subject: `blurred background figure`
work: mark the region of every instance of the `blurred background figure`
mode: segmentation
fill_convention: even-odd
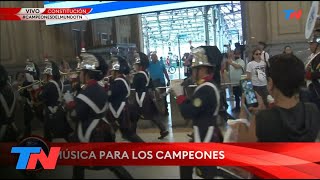
[[[258,48],[261,52],[261,60],[266,62],[268,64],[269,57],[270,57],[268,53],[268,52],[265,51],[265,50],[267,46],[265,42],[260,41],[259,43],[258,41]]]
[[[293,52],[291,46],[287,45],[289,46],[286,46],[284,47],[283,54],[293,54]]]
[[[61,72],[62,70],[63,73],[67,73],[71,71],[70,65],[69,64],[66,60],[62,60],[59,68]]]
[[[244,72],[245,64],[244,60],[241,59],[241,51],[238,49],[237,48],[234,52],[234,54],[230,53],[230,57],[228,58],[227,63],[229,66],[229,75],[231,83],[234,84],[233,89],[233,95],[235,96],[235,100],[236,104],[234,109],[231,110],[234,112],[239,112],[240,110],[240,98],[242,93],[241,91],[240,84],[240,80],[241,76]]]
[[[151,55],[151,61],[148,68],[152,82],[154,88],[161,87],[170,86],[170,79],[167,71],[164,64],[162,62],[158,60],[158,56],[154,53],[152,54]],[[165,104],[166,110],[165,114],[168,115],[169,115],[168,108],[168,104],[166,99],[166,97],[164,102]],[[167,83],[166,84],[165,78],[167,79]]]

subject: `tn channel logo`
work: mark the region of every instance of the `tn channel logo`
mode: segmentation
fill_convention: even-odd
[[[49,152],[49,148],[45,142],[39,138],[35,137],[31,137],[22,141],[18,147],[12,147],[11,152],[13,154],[19,154],[19,157],[17,162],[16,169],[23,170],[30,170],[51,169],[55,169],[59,154],[60,150],[60,147],[51,147]]]
[[[298,20],[300,19],[302,15],[302,11],[301,9],[297,11],[296,11],[292,9],[285,9],[287,10],[283,10],[285,14],[285,19],[287,20],[296,18]]]

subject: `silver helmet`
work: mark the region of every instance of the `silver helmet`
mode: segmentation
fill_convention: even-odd
[[[52,61],[47,60],[49,59],[45,59],[45,68],[43,72],[43,74],[54,76],[60,76],[60,72],[58,66]]]
[[[133,64],[140,64],[141,63],[141,59],[139,54],[140,53],[136,52],[134,54],[135,63]]]
[[[319,43],[320,45],[320,34],[313,34],[309,40],[308,42],[311,43]]]
[[[98,69],[100,65],[98,59],[92,54],[87,53],[84,48],[83,48],[80,55],[82,59],[82,62],[80,64],[80,70],[84,70],[97,71],[101,71],[99,70]]]
[[[43,74],[52,75],[53,75],[52,70],[53,69],[52,64],[48,59],[45,59],[45,68]]]
[[[112,65],[111,70],[115,71],[119,71],[121,66],[119,61],[117,57],[113,57],[111,58],[112,62]]]
[[[209,61],[208,56],[207,57],[205,49],[201,47],[198,47],[192,50],[193,59],[192,57],[192,66],[190,67],[206,66],[214,67],[213,66]]]
[[[26,61],[26,65],[25,70],[27,71],[36,73],[36,69],[34,64],[32,60],[28,59]]]
[[[141,52],[137,52],[134,54],[135,62],[134,64],[139,64],[139,65],[144,67],[147,68],[149,67],[149,60],[147,55]]]

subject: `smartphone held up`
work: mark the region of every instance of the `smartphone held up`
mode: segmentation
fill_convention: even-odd
[[[247,107],[257,107],[258,105],[258,101],[254,90],[253,87],[251,80],[245,79],[241,80],[240,82],[242,90],[243,94],[244,92],[245,98],[245,103]]]

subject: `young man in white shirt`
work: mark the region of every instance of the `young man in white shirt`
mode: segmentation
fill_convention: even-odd
[[[238,84],[234,86],[233,87],[233,93],[235,97],[235,100],[236,104],[234,109],[231,110],[234,112],[239,112],[240,110],[240,100],[242,92],[241,91],[240,82],[241,76],[244,72],[245,64],[244,60],[241,59],[241,54],[240,50],[235,49],[234,55],[232,51],[230,54],[232,56],[228,58],[227,62],[229,66],[229,70],[230,80],[232,84]]]
[[[258,41],[258,47],[261,51],[261,60],[265,62],[266,62],[267,66],[269,64],[268,62],[270,57],[269,55],[265,50],[266,46],[267,47],[266,43],[260,41],[259,43]]]

